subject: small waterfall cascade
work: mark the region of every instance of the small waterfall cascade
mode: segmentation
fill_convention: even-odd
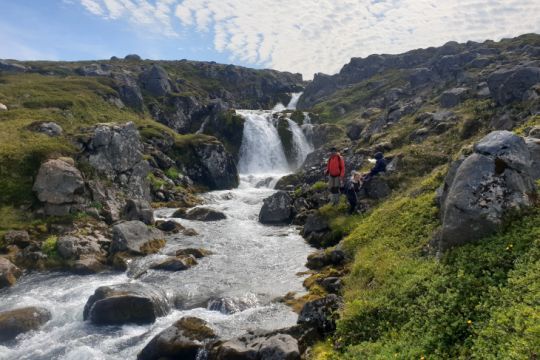
[[[311,131],[311,122],[308,115],[304,114],[304,124],[300,126],[290,118],[290,111],[295,109],[301,93],[293,93],[291,100],[286,109],[281,103],[277,105],[271,110],[236,110],[237,114],[245,118],[243,137],[240,151],[239,170],[241,174],[285,174],[295,170],[300,167],[308,154],[313,151]],[[286,127],[285,131],[289,131],[290,143],[286,145],[293,148],[286,151],[280,132],[284,123]],[[287,160],[287,153],[291,154]]]

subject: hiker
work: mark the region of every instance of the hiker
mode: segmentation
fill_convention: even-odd
[[[330,193],[330,202],[334,205],[338,205],[339,203],[340,188],[344,178],[345,174],[345,165],[343,157],[342,157],[334,146],[331,150],[331,154],[329,159],[327,163],[326,175],[329,175],[329,180],[328,185]]]
[[[371,170],[370,171],[370,172],[364,175],[362,180],[364,185],[368,183],[373,177],[382,172],[385,172],[386,170],[387,163],[382,152],[377,152],[374,156],[375,160],[375,164]]]
[[[362,174],[356,171],[353,171],[351,177],[345,187],[345,193],[349,202],[349,214],[353,214],[356,209],[357,204],[358,200],[357,194],[362,186]]]

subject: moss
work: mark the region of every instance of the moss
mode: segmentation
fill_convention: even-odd
[[[150,254],[154,254],[158,252],[159,252],[159,250],[165,246],[166,242],[164,239],[156,239],[149,241],[142,246],[141,247],[141,252],[146,255]]]
[[[310,189],[312,191],[316,192],[326,190],[328,186],[326,182],[322,181],[318,181],[312,185]]]
[[[53,257],[57,255],[57,243],[58,237],[54,235],[50,235],[42,244],[41,247],[44,254],[48,256]]]

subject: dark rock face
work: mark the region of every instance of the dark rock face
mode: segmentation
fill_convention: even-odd
[[[0,312],[0,342],[6,342],[14,339],[19,335],[39,328],[51,319],[51,314],[47,309],[39,307],[26,307],[7,311]]]
[[[391,190],[384,177],[379,175],[372,178],[365,186],[365,193],[367,197],[374,199],[381,199],[386,197],[391,194]]]
[[[441,96],[440,102],[442,107],[447,108],[455,107],[464,101],[470,93],[470,89],[466,88],[455,88],[444,92]]]
[[[431,82],[435,77],[436,76],[430,69],[426,68],[418,68],[412,70],[409,77],[409,80],[412,87],[418,87]]]
[[[15,284],[18,278],[22,275],[22,271],[18,267],[13,264],[7,259],[3,257],[0,257],[0,289],[4,287],[11,286]]]
[[[502,105],[506,105],[515,101],[522,101],[527,91],[534,85],[540,82],[540,67],[526,66],[519,66],[514,68],[506,70],[500,70],[493,73],[489,76],[488,81],[489,89],[493,99]]]
[[[150,193],[150,187],[147,178],[149,171],[149,165],[143,158],[142,145],[138,131],[133,123],[129,123],[118,125],[99,125],[94,128],[93,135],[89,142],[85,146],[84,155],[91,166],[120,186],[127,196],[139,199],[149,199]]]
[[[285,224],[290,223],[293,214],[292,209],[292,204],[293,200],[287,192],[283,191],[280,191],[263,200],[263,205],[259,214],[259,222],[267,224]]]
[[[171,87],[169,77],[166,71],[163,67],[154,64],[140,75],[140,80],[143,89],[153,96],[158,97],[165,95],[171,91]]]
[[[155,263],[150,266],[151,269],[169,271],[181,271],[186,270],[191,267],[197,264],[197,261],[191,256],[188,255],[186,256],[169,257]]]
[[[238,170],[233,158],[225,149],[221,143],[217,142],[211,142],[198,144],[193,147],[194,158],[190,164],[183,164],[185,168],[185,173],[193,180],[213,190],[219,190],[230,189],[238,186],[239,182]]]
[[[150,205],[149,201],[143,200],[129,199],[126,203],[124,209],[124,213],[123,218],[127,220],[138,220],[143,222],[148,225],[152,225],[155,223],[154,216],[154,212]]]
[[[297,340],[290,335],[286,334],[272,334],[256,333],[247,335],[227,341],[218,346],[213,351],[210,358],[216,360],[237,360],[241,359],[252,360],[300,360],[300,354]]]
[[[159,230],[170,233],[177,233],[185,229],[181,224],[172,220],[169,220],[165,221],[160,221],[156,222],[156,226]]]
[[[146,324],[155,322],[156,318],[167,314],[170,309],[168,302],[164,294],[159,290],[144,284],[125,283],[109,286],[103,286],[98,288],[88,300],[84,309],[84,320],[88,320],[97,325],[116,325],[129,323]]]
[[[154,105],[150,106],[150,111],[154,119],[163,124],[173,129],[177,132],[183,134],[195,132],[201,126],[203,114],[206,114],[206,107],[196,98],[192,96],[184,96],[172,95],[164,99],[164,106]]]
[[[56,160],[50,160],[42,164],[39,170],[34,184],[33,189],[37,194],[38,199],[45,205],[45,212],[49,215],[68,215],[71,209],[78,201],[80,196],[84,191],[84,182],[81,174],[79,170],[73,166],[73,160],[54,159]]]
[[[526,138],[525,140],[531,156],[531,175],[534,180],[540,179],[540,139],[534,138]]]
[[[137,111],[143,111],[144,107],[144,102],[142,94],[140,89],[135,79],[127,74],[114,74],[113,78],[115,85],[115,89],[116,89],[121,100],[124,104],[132,108]]]
[[[60,256],[66,260],[73,259],[78,260],[81,256],[90,255],[103,255],[101,248],[96,238],[90,237],[82,237],[70,235],[66,235],[58,238],[57,243],[57,250]]]
[[[112,253],[124,251],[128,251],[135,254],[147,254],[157,252],[165,243],[161,231],[149,227],[141,221],[134,220],[120,223],[113,226],[112,231],[113,237],[110,251]]]
[[[336,313],[339,309],[342,302],[341,298],[333,294],[331,294],[323,298],[311,301],[306,303],[299,314],[298,323],[307,326],[315,328],[320,334],[326,334],[335,330],[337,316]]]
[[[173,359],[196,360],[199,352],[205,348],[205,343],[215,339],[216,335],[205,321],[194,317],[184,317],[154,337],[143,349],[137,356],[137,360]]]
[[[306,266],[311,269],[317,270],[329,265],[337,266],[343,264],[346,258],[345,254],[342,250],[336,249],[326,251],[328,250],[321,250],[311,254],[308,256]]]
[[[497,231],[508,212],[522,209],[531,205],[531,195],[535,188],[532,175],[532,164],[530,152],[524,139],[507,131],[495,131],[483,138],[474,148],[474,153],[457,165],[449,173],[445,181],[447,185],[441,195],[441,217],[443,225],[439,235],[435,242],[437,249],[443,251],[451,247],[478,240]]]

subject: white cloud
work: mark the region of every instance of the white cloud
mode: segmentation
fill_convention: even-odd
[[[473,40],[497,39],[529,32],[540,32],[540,3],[536,0],[455,0],[451,1],[427,0],[212,0],[79,0],[93,14],[113,19],[124,15],[135,23],[168,36],[176,36],[173,24],[180,24],[191,31],[210,32],[214,35],[214,46],[216,50],[231,53],[231,59],[294,72],[302,72],[308,79],[316,72],[336,73],[351,57],[366,56],[373,53],[398,53],[419,47],[438,46],[450,40],[462,41]]]

